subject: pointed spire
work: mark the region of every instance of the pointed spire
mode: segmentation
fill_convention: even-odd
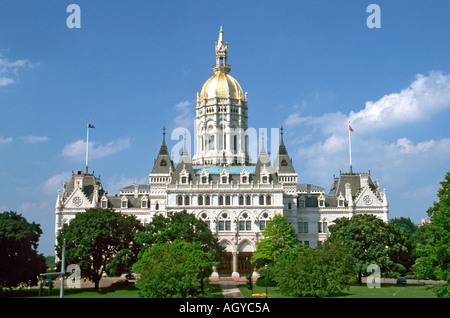
[[[227,63],[227,47],[228,43],[224,41],[222,25],[219,32],[219,35],[218,42],[215,43],[216,61],[216,65],[214,65],[213,69],[214,73],[229,73],[231,69],[231,68]]]

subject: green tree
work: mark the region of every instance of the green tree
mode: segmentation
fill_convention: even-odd
[[[214,260],[214,255],[209,251],[205,251],[199,242],[189,242],[176,240],[170,243],[157,243],[145,251],[140,259],[133,267],[133,271],[138,272],[140,277],[136,284],[140,291],[140,296],[150,298],[189,297],[198,296],[203,288],[205,282],[212,273],[212,268],[216,263]]]
[[[345,246],[350,250],[355,260],[355,268],[358,274],[359,282],[361,284],[361,278],[365,275],[367,268],[370,264],[375,264],[379,266],[383,276],[390,276],[395,268],[395,263],[392,259],[398,258],[400,253],[405,252],[404,241],[405,239],[398,227],[386,223],[372,214],[360,214],[350,218],[344,217],[336,219],[335,224],[328,226],[331,234],[328,240],[335,240],[342,241]]]
[[[404,248],[405,246],[406,250],[399,253],[397,259],[393,259],[393,261],[402,265],[405,269],[405,271],[409,271],[414,263],[414,254],[413,252],[415,236],[419,227],[409,218],[401,217],[399,218],[394,218],[389,221],[390,224],[399,228],[401,232],[405,237]]]
[[[441,182],[441,186],[437,194],[439,201],[433,203],[433,206],[428,209],[427,213],[430,218],[430,223],[421,227],[421,235],[422,240],[417,243],[416,249],[418,257],[414,266],[415,273],[419,278],[429,275],[434,278],[446,280],[448,283],[436,287],[435,290],[439,297],[450,297],[450,289],[448,281],[450,278],[450,172],[447,172],[445,179]]]
[[[16,286],[21,283],[31,281],[32,284],[36,284],[39,274],[46,272],[45,259],[42,254],[38,254],[37,250],[39,238],[42,233],[40,226],[34,222],[30,223],[20,214],[12,211],[0,213],[0,262],[1,266],[0,275],[0,283],[6,287]]]
[[[205,250],[211,252],[216,261],[221,261],[225,256],[225,250],[219,243],[217,238],[211,231],[205,222],[196,218],[194,214],[189,213],[185,210],[178,212],[171,212],[167,213],[167,217],[160,215],[153,217],[152,221],[146,226],[145,230],[139,233],[137,238],[137,242],[144,247],[140,254],[155,244],[160,243],[174,242],[176,240],[182,240],[188,242],[199,242]]]
[[[95,285],[95,289],[98,289],[100,279],[103,271],[110,270],[116,273],[129,271],[136,260],[140,247],[135,241],[138,232],[143,230],[143,227],[136,217],[115,212],[110,209],[100,209],[95,208],[86,210],[86,212],[77,214],[75,218],[71,221],[69,225],[64,225],[62,234],[58,235],[58,244],[57,255],[61,259],[63,237],[66,239],[66,265],[73,264],[80,266],[82,276],[91,279]]]
[[[287,224],[286,217],[282,215],[275,215],[268,223],[262,233],[264,238],[256,243],[256,250],[252,257],[252,261],[257,267],[261,267],[268,263],[270,264],[276,262],[278,258],[283,252],[285,248],[296,246],[299,242],[296,233],[291,224]]]
[[[319,249],[299,245],[294,248],[286,248],[280,256],[275,268],[275,278],[282,293],[286,295],[324,297],[341,293],[349,288],[350,284],[355,281],[356,273],[354,269],[354,259],[344,245],[336,241],[332,242],[326,241]]]

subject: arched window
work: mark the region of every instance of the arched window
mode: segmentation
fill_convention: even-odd
[[[246,205],[251,205],[251,199],[250,195],[247,195],[246,200]]]
[[[182,196],[178,196],[177,199],[177,203],[180,207],[183,203],[182,202],[182,199],[183,201]]]
[[[239,197],[239,205],[244,205],[244,198],[241,194]]]
[[[185,196],[185,205],[190,205],[190,200],[189,196]]]
[[[231,205],[231,200],[230,196],[226,196],[226,205]]]
[[[268,195],[266,197],[266,205],[271,205],[271,197],[272,196]]]
[[[264,196],[262,195],[260,195],[259,200],[259,205],[264,205]]]
[[[219,196],[219,203],[217,204],[222,205],[224,204],[223,196]]]
[[[203,205],[203,196],[199,196],[198,199],[198,205]]]
[[[206,196],[205,201],[205,205],[210,205],[210,196]]]
[[[155,210],[159,210],[159,202],[156,202],[155,205]]]

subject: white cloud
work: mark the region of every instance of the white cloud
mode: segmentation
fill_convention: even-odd
[[[49,194],[54,195],[56,200],[56,196],[57,190],[62,188],[64,181],[69,181],[71,178],[72,174],[69,172],[62,172],[51,177],[42,183],[41,186],[42,190],[44,194]]]
[[[131,145],[131,138],[119,138],[119,139],[109,142],[103,145],[98,143],[94,141],[89,142],[89,159],[102,158],[114,154],[130,147]],[[66,157],[71,158],[74,160],[81,160],[85,158],[86,152],[86,140],[78,140],[65,146],[62,151],[62,155]]]
[[[450,107],[450,74],[444,75],[439,71],[431,71],[427,77],[421,74],[416,75],[416,79],[412,82],[410,86],[398,93],[392,93],[384,96],[376,102],[367,101],[364,109],[357,112],[351,112],[348,117],[354,126],[358,127],[358,131],[367,131],[375,129],[400,125],[407,123],[412,123],[421,121],[429,118],[442,110]]]
[[[193,102],[189,101],[182,101],[174,105],[177,115],[174,120],[174,123],[176,127],[181,127],[189,129],[193,128],[195,124],[195,108]]]
[[[46,136],[35,136],[32,135],[28,136],[23,136],[17,137],[21,140],[27,143],[36,143],[48,141],[50,139]]]
[[[29,62],[29,60],[25,59],[13,61],[12,62],[5,58],[0,50],[0,87],[5,87],[17,82],[19,79],[18,73],[19,69],[26,67],[32,67],[37,64]]]

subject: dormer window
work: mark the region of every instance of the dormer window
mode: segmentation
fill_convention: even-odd
[[[263,176],[262,179],[262,183],[268,183],[268,177],[267,176]]]
[[[202,183],[204,184],[208,183],[208,180],[206,176],[203,176],[202,179]]]
[[[180,173],[180,183],[183,184],[187,184],[189,181],[189,173],[187,172],[185,164],[183,164],[183,168]]]
[[[228,171],[224,168],[221,173],[220,176],[221,184],[228,184],[229,182],[229,175]]]
[[[149,204],[148,203],[148,197],[146,196],[145,195],[142,199],[141,204],[141,208],[147,208]]]
[[[244,166],[244,168],[241,173],[240,175],[241,179],[241,183],[244,184],[248,184],[249,182],[249,175],[248,171],[247,171]]]
[[[325,198],[323,194],[323,193],[319,196],[318,201],[319,208],[320,207],[325,207]]]
[[[123,198],[122,196],[121,203],[121,207],[124,208],[128,208],[128,199],[124,196]]]

